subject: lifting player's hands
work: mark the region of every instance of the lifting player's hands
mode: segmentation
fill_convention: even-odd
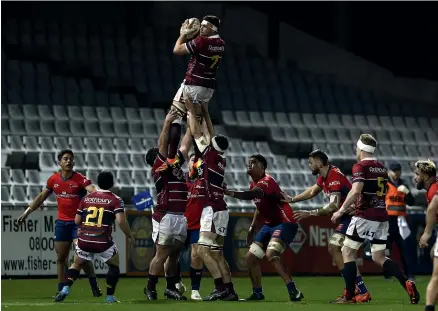
[[[334,224],[335,223],[339,220],[338,219],[344,214],[339,210],[333,214],[331,218],[331,220]]]
[[[281,200],[282,202],[291,203],[293,202],[293,197],[282,191],[281,192]]]
[[[419,243],[420,248],[427,248],[428,244],[428,240],[429,241],[431,237],[431,233],[429,232],[424,232],[421,237]]]
[[[176,111],[171,109],[166,116],[165,120],[167,121],[165,122],[172,122],[176,120],[177,118],[178,120],[178,115]]]
[[[294,219],[298,221],[298,222],[302,220],[303,219],[308,218],[312,216],[310,211],[300,210],[296,210],[298,211],[294,211]]]

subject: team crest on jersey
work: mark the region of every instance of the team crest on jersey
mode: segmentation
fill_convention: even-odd
[[[340,182],[338,181],[334,181],[330,183],[329,183],[328,187],[337,186],[335,185],[340,185]]]
[[[298,226],[297,232],[294,239],[289,245],[289,246],[294,253],[297,255],[304,244],[307,238],[307,235],[299,223]]]
[[[52,187],[56,188],[60,185],[57,184],[53,184],[55,185]]]

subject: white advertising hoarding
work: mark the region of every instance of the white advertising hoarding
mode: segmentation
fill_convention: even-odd
[[[21,226],[17,220],[23,211],[5,210],[1,210],[1,244],[2,276],[40,276],[57,275],[57,271],[55,247],[55,222],[57,218],[57,210],[43,211],[39,210],[32,213]],[[125,235],[121,231],[116,224],[112,235],[120,254],[120,273],[126,273],[126,242]],[[93,262],[96,274],[106,274],[108,266],[96,258]],[[69,266],[73,259],[74,253],[71,249],[69,257]]]

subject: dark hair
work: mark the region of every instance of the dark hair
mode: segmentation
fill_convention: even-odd
[[[217,27],[219,30],[221,23],[221,22],[219,18],[215,16],[211,15],[207,15],[203,17],[203,20],[205,20],[210,23]]]
[[[249,157],[255,159],[263,165],[264,169],[267,169],[267,161],[265,157],[260,154],[255,154]]]
[[[99,188],[104,190],[108,190],[113,187],[114,183],[114,177],[112,173],[113,172],[107,171],[106,170],[101,172],[100,172],[97,178],[97,183]]]
[[[219,148],[221,148],[223,150],[227,150],[229,146],[229,143],[227,137],[224,136],[219,134],[219,135],[214,136],[213,138],[217,144]]]
[[[377,147],[377,140],[370,134],[361,134],[360,137],[360,141],[366,145],[368,145],[373,147]]]
[[[61,161],[62,157],[66,154],[70,154],[72,157],[73,158],[74,158],[74,154],[72,150],[68,149],[64,149],[60,151],[57,156],[58,161]]]
[[[320,160],[325,167],[328,163],[328,158],[327,154],[324,151],[320,149],[317,149],[313,151],[309,154],[309,157],[316,158]]]
[[[153,166],[155,162],[155,160],[159,152],[159,149],[155,147],[156,148],[153,148],[149,149],[146,155],[146,162],[151,166]]]

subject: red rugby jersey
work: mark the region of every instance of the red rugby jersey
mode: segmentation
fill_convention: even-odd
[[[64,179],[61,174],[61,172],[56,172],[47,181],[46,188],[56,195],[58,206],[58,219],[65,221],[73,221],[82,198],[86,195],[87,192],[85,188],[93,183],[83,175],[77,172],[73,172],[73,175],[68,179]]]

